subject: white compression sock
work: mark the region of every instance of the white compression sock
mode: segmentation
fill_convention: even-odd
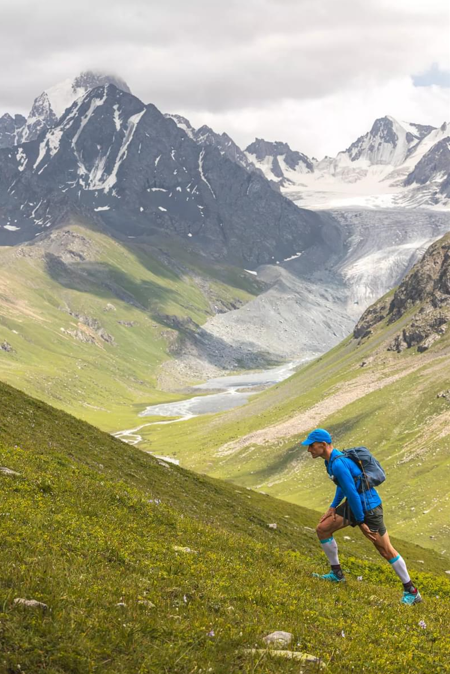
[[[324,540],[320,540],[321,547],[326,555],[331,566],[339,565],[338,550],[338,546],[333,536],[329,538]]]
[[[407,583],[410,582],[410,577],[404,559],[398,554],[397,556],[389,561],[393,569],[403,583]]]

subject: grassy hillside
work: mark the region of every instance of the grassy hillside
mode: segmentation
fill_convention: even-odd
[[[316,663],[308,667],[264,653],[248,654],[246,649],[263,647],[262,637],[277,629],[293,633],[292,650],[319,656],[329,672],[445,673],[450,655],[450,580],[444,571],[450,568],[450,559],[402,541],[398,543],[426,599],[420,606],[399,606],[399,584],[386,563],[379,563],[370,544],[359,537],[348,541],[339,536],[343,565],[349,572],[347,585],[333,588],[311,577],[311,572],[327,568],[313,532],[316,514],[303,508],[168,465],[18,391],[0,383],[2,410],[0,422],[0,465],[18,474],[0,473],[2,534],[0,540],[0,673],[43,672],[58,674],[97,672],[131,672],[171,674],[253,672],[271,673],[321,671]],[[41,601],[48,609],[24,607],[13,602],[18,598]]]
[[[191,320],[200,325],[214,312],[214,305],[228,307],[244,303],[261,291],[258,282],[240,270],[222,265],[213,265],[202,259],[189,255],[172,244],[170,254],[143,242],[120,242],[83,223],[72,223],[40,239],[36,244],[0,249],[0,345],[5,342],[10,350],[0,349],[0,379],[108,430],[120,429],[129,422],[134,423],[135,412],[152,403],[174,399],[171,395],[157,390],[157,372],[162,363],[173,357],[174,344]]]
[[[418,302],[392,324],[386,316],[375,325],[371,334],[361,339],[350,337],[324,356],[309,364],[288,380],[252,399],[246,406],[221,415],[197,418],[184,423],[143,429],[144,441],[141,447],[171,454],[181,460],[182,465],[253,488],[308,507],[323,509],[331,503],[333,488],[325,476],[322,462],[314,462],[298,444],[313,427],[327,427],[333,434],[336,446],[341,448],[364,444],[371,448],[387,470],[388,479],[380,489],[385,505],[389,530],[400,536],[439,550],[450,550],[449,504],[450,452],[450,392],[450,352],[450,335],[448,331],[422,354],[415,348],[406,349],[400,353],[387,349],[423,306],[427,317],[428,308]],[[389,305],[393,292],[379,302]]]

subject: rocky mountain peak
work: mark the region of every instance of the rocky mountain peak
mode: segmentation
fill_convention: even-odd
[[[8,113],[6,113],[0,117],[0,148],[9,147],[15,145],[26,122],[25,117],[17,114],[13,117]]]
[[[72,104],[52,128],[42,134],[35,140],[0,152],[0,243],[12,244],[32,239],[42,232],[50,231],[57,221],[74,206],[98,219],[113,233],[131,237],[156,235],[178,236],[191,249],[218,259],[231,259],[252,267],[276,259],[283,260],[321,239],[316,214],[303,211],[273,190],[268,182],[255,171],[249,172],[227,156],[229,137],[208,132],[211,142],[198,144],[153,105],[146,105],[134,96],[108,84],[91,90]]]
[[[59,119],[75,100],[83,96],[89,91],[100,86],[111,84],[127,93],[131,93],[127,84],[120,78],[114,75],[91,71],[86,71],[72,79],[67,79],[45,90],[35,99],[28,117],[15,134],[1,132],[7,121],[2,122],[0,117],[0,147],[11,147],[18,144],[35,140],[41,132],[54,127]]]
[[[263,172],[266,177],[279,183],[279,185],[285,186],[293,183],[290,173],[299,174],[310,173],[314,171],[314,164],[307,156],[297,151],[291,149],[288,143],[278,141],[272,142],[257,138],[246,148],[245,153],[248,159],[258,168]]]
[[[369,165],[380,164],[389,164],[396,166],[404,161],[411,147],[419,142],[421,138],[415,126],[407,123],[400,123],[389,115],[375,120],[369,132],[359,138],[347,148],[345,152],[339,155],[345,155],[353,162],[364,162]]]
[[[108,84],[112,84],[121,90],[131,94],[131,90],[125,81],[121,78],[115,75],[92,71],[84,71],[79,76],[75,77],[72,83],[72,89],[75,95],[81,89],[85,92],[96,87]]]
[[[412,310],[417,310],[389,345],[388,350],[400,351],[416,346],[420,352],[427,350],[446,330],[450,321],[450,235],[449,233],[429,247],[420,261],[416,263],[395,292],[392,299],[384,297],[366,310],[354,330],[354,337],[362,339],[370,335],[378,324],[387,319],[390,325]]]

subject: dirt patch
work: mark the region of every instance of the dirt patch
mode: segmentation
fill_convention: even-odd
[[[306,410],[287,420],[266,428],[251,433],[235,441],[225,444],[217,450],[216,456],[221,457],[230,455],[249,445],[265,445],[281,439],[288,438],[306,431],[319,424],[325,418],[368,394],[385,387],[408,375],[423,366],[425,362],[421,359],[413,365],[387,377],[383,377],[383,373],[368,373],[363,377],[358,377],[354,382],[347,382],[337,388],[333,394]]]

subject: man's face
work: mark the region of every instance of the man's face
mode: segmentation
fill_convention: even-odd
[[[322,456],[326,447],[326,443],[322,442],[314,442],[314,443],[308,446],[308,451],[312,457],[314,459]]]

